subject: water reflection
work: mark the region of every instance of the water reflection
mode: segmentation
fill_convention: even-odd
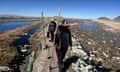
[[[0,32],[6,31],[7,30],[14,29],[18,27],[23,27],[21,26],[29,25],[33,23],[33,21],[28,21],[30,22],[10,22],[0,23]]]
[[[99,39],[101,41],[105,44],[106,44],[112,48],[119,47],[120,45],[119,41],[120,43],[120,34],[116,34],[112,32],[110,32],[103,30],[103,26],[105,25],[99,23],[87,21],[84,21],[83,24],[77,27],[80,31],[83,31],[89,34],[90,35],[92,35],[95,39]]]
[[[25,61],[24,61],[27,55],[29,55],[29,53],[30,52],[26,53],[21,52],[21,48],[25,45],[29,45],[30,44],[29,41],[30,36],[34,33],[35,33],[36,30],[37,32],[38,28],[39,30],[42,24],[39,25],[25,33],[19,37],[15,38],[17,39],[12,43],[12,46],[16,47],[19,53],[19,54],[18,58],[17,56],[15,60],[10,63],[11,66],[14,70],[14,72],[21,72],[20,69],[20,65],[25,64]]]

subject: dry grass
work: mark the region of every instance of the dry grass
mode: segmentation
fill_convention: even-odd
[[[45,28],[46,28],[48,23],[49,23],[50,19],[44,19],[44,24],[46,24],[42,27],[41,28],[41,29],[37,31],[29,38],[31,46],[33,47],[31,48],[36,48],[37,45],[35,44],[38,44],[39,33]]]
[[[20,27],[21,28],[16,28],[16,29],[5,32],[1,34],[0,35],[0,66],[4,65],[8,65],[8,63],[9,63],[13,60],[15,56],[17,56],[18,53],[16,48],[10,46],[11,44],[15,39],[15,37],[16,37],[24,33],[25,32],[26,32],[37,25],[41,23],[41,21],[37,21],[32,24],[32,25]]]

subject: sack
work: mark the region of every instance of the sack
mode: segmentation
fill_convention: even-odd
[[[68,45],[68,35],[65,31],[61,31],[60,37],[61,43],[61,47],[67,47]]]
[[[49,31],[55,31],[55,25],[52,21],[49,25]]]

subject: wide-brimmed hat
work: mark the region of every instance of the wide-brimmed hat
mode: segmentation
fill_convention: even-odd
[[[54,18],[49,19],[52,21],[53,21],[57,20]]]
[[[60,24],[63,26],[67,26],[68,27],[72,25],[68,24]]]

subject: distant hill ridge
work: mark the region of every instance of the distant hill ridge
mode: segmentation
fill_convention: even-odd
[[[120,22],[120,16],[118,16],[114,18],[114,21],[116,21]]]
[[[100,17],[97,19],[102,20],[111,20],[109,18],[105,17]]]
[[[4,15],[0,15],[0,17],[7,17],[5,18],[10,17],[18,18],[22,16],[17,15],[14,15],[10,14],[12,15],[8,14],[2,14]]]
[[[0,18],[5,18],[3,19],[9,18],[7,19],[12,18],[41,18],[39,17],[26,16],[23,16],[10,14],[2,14],[4,15],[0,15]]]

